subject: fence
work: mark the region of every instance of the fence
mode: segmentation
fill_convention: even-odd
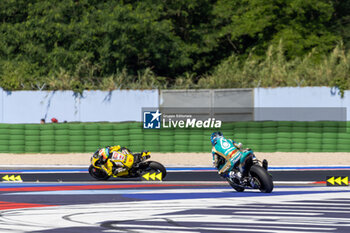
[[[131,122],[127,123],[83,123],[75,124],[71,123],[63,124],[0,124],[0,153],[56,153],[79,152],[93,152],[99,147],[117,144],[130,147],[132,151],[140,151],[144,149],[155,152],[210,152],[211,148],[209,137],[213,129],[185,129],[181,128],[153,130],[142,130],[140,122]],[[256,151],[267,152],[283,151],[290,152],[350,152],[350,132],[350,122],[310,122],[224,122],[221,129],[225,136],[240,142]]]

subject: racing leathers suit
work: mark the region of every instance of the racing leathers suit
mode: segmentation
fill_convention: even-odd
[[[213,165],[217,168],[220,175],[224,177],[228,177],[229,172],[232,171],[235,166],[238,166],[239,171],[245,176],[246,176],[244,168],[244,164],[245,158],[253,151],[249,150],[241,151],[242,143],[237,143],[231,139],[227,139],[223,137],[219,137],[215,145],[212,149],[213,161]],[[220,162],[224,158],[224,163]]]
[[[128,171],[132,166],[134,162],[134,157],[128,149],[124,147],[120,147],[118,144],[117,146],[113,146],[109,147],[108,146],[109,152],[108,158],[104,160],[101,156],[99,160],[101,164],[101,168],[110,176],[111,174],[121,176],[128,175]]]

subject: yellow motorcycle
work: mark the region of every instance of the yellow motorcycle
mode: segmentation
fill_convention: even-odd
[[[102,163],[99,157],[97,151],[93,154],[90,160],[89,173],[92,177],[98,180],[107,180],[111,177],[120,178],[134,178],[141,177],[145,174],[150,173],[155,174],[161,174],[161,179],[164,179],[167,173],[165,167],[161,163],[154,161],[149,161],[150,156],[150,152],[135,153],[133,154],[129,149],[123,148],[128,152],[120,153],[113,153],[110,158],[108,158],[106,162]],[[115,173],[114,170],[119,168],[122,166],[128,168],[126,171],[119,172]]]

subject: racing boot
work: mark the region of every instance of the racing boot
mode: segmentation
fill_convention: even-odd
[[[241,176],[239,180],[241,185],[246,186],[250,185],[249,184],[249,171],[246,169],[240,164],[238,167],[239,171],[239,172]]]
[[[113,167],[113,175],[116,176],[123,176],[128,174],[128,169],[126,168],[117,167]]]
[[[229,173],[229,177],[232,179],[236,179],[240,180],[242,177],[242,176],[241,172],[237,171],[230,171]]]
[[[253,157],[249,157],[244,161],[244,165],[240,164],[239,167],[240,172],[242,173],[242,177],[248,177],[249,175],[249,171],[251,167],[253,164]]]
[[[122,172],[123,170],[124,172],[124,169],[119,167],[114,167],[112,168],[113,174],[113,175],[117,175],[117,174]]]
[[[267,172],[268,168],[268,162],[265,158],[262,162],[262,166]]]

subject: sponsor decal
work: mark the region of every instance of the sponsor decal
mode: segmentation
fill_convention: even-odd
[[[221,145],[223,149],[226,149],[230,148],[231,145],[230,144],[227,140],[222,139],[221,141]]]
[[[161,127],[161,114],[158,109],[157,111],[144,111],[143,114],[143,128],[146,129],[160,129]]]
[[[124,160],[125,159],[125,155],[124,155],[121,153],[117,152],[113,152],[112,159],[113,160]]]
[[[169,115],[162,115],[162,113],[158,111],[143,111],[143,129],[149,129],[172,128],[220,128],[222,124],[222,120],[217,120],[214,118],[208,118],[204,120],[195,118],[190,115],[179,114]]]

